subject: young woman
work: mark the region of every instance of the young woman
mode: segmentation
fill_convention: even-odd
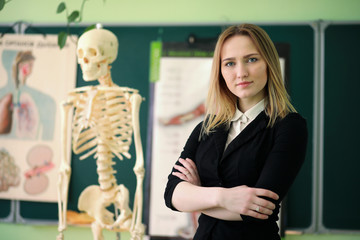
[[[295,178],[305,158],[307,139],[306,121],[297,113],[291,104],[282,79],[278,54],[271,40],[264,30],[253,24],[245,24],[230,27],[221,34],[217,43],[214,54],[210,86],[206,103],[206,118],[192,132],[184,148],[169,177],[165,192],[165,201],[167,206],[174,210],[186,212],[200,211],[199,224],[194,239],[250,239],[280,239],[277,223],[280,204]]]

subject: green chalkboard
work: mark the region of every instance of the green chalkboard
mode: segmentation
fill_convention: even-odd
[[[11,200],[0,200],[0,210],[1,208],[0,215],[0,219],[5,219],[9,217],[10,217],[11,211]]]
[[[312,142],[313,88],[314,64],[313,60],[314,42],[314,32],[310,25],[290,25],[286,26],[266,25],[264,28],[276,43],[289,45],[290,52],[289,73],[286,77],[289,83],[287,87],[293,103],[296,108],[307,120],[309,131],[309,143],[305,163],[288,195],[285,222],[288,228],[307,228],[311,225],[312,189]],[[117,35],[119,42],[119,51],[117,60],[112,65],[112,76],[116,84],[138,89],[145,100],[142,104],[140,114],[141,134],[145,157],[148,154],[148,146],[152,143],[148,141],[148,123],[150,116],[151,103],[149,99],[150,88],[149,77],[150,43],[156,40],[160,40],[164,42],[187,42],[189,35],[193,35],[200,41],[204,39],[216,39],[226,26],[216,25],[212,26],[148,26],[144,27],[130,26],[104,26]],[[80,161],[78,156],[72,154],[72,172],[69,193],[69,209],[77,210],[77,200],[81,192],[86,186],[97,183],[97,178],[95,161],[91,159]],[[23,218],[28,219],[57,220],[57,203],[38,203],[20,201],[20,213]],[[126,160],[118,161],[116,166],[118,183],[124,183],[129,189],[132,204],[136,180],[133,171],[134,159]],[[28,28],[27,33],[37,33],[56,34],[66,28],[62,27],[43,27],[39,26],[36,30]],[[78,69],[76,87],[84,86],[86,84],[82,80],[80,67]],[[80,35],[85,28],[75,27],[70,29],[73,34]],[[0,201],[1,213],[7,206]],[[135,157],[134,145],[129,152]]]
[[[324,184],[323,205],[323,222],[325,227],[330,229],[353,230],[360,230],[360,205],[358,204],[360,196],[359,186],[360,180],[359,170],[360,168],[360,158],[358,154],[360,130],[358,105],[360,85],[359,63],[360,49],[360,25],[330,25],[325,30],[325,105],[324,128],[324,176],[323,180]]]

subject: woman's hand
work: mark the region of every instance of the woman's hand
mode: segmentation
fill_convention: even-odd
[[[277,194],[269,190],[257,188],[251,188],[244,185],[240,186],[231,188],[223,188],[220,192],[218,196],[219,205],[224,208],[232,212],[249,216],[260,219],[267,219],[273,212],[275,208],[275,204],[270,201],[260,197],[267,197],[276,200],[280,197]]]
[[[177,165],[177,163],[174,167],[175,169],[179,171],[180,172],[173,172],[172,174],[177,177],[190,183],[197,186],[201,186],[201,183],[195,163],[190,159],[188,158],[185,159],[179,158],[179,162],[184,166]]]

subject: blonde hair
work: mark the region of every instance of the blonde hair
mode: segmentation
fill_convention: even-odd
[[[267,72],[268,80],[265,87],[266,91],[266,103],[265,112],[269,117],[268,126],[273,126],[278,117],[283,118],[290,112],[296,112],[295,108],[291,105],[284,83],[281,73],[279,58],[278,54],[274,45],[267,33],[261,28],[252,24],[242,24],[227,28],[219,37],[215,48],[210,79],[210,84],[207,99],[205,104],[206,108],[206,114],[202,132],[207,135],[215,128],[225,123],[229,123],[235,113],[237,104],[237,97],[229,90],[221,73],[221,50],[225,41],[233,36],[238,35],[247,36],[251,38],[254,44],[265,61],[267,66]]]

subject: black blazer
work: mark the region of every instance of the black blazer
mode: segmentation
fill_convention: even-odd
[[[224,125],[218,128],[208,136],[199,139],[202,123],[198,124],[191,134],[181,154],[180,158],[190,158],[195,162],[203,187],[213,187],[218,186],[228,188],[236,186],[245,185],[252,187],[268,189],[277,193],[280,197],[278,201],[274,201],[276,208],[271,216],[265,221],[242,215],[243,221],[224,221],[202,214],[199,219],[199,225],[194,239],[252,239],[279,239],[277,222],[281,199],[285,196],[299,171],[305,158],[307,141],[307,129],[306,122],[298,113],[290,113],[283,119],[278,119],[273,127],[267,127],[269,119],[263,111],[230,143],[224,153],[224,149],[228,134],[228,127]],[[170,173],[165,191],[165,203],[171,209],[176,210],[171,203],[173,192],[178,183],[183,181]],[[177,160],[176,164],[180,164]]]

